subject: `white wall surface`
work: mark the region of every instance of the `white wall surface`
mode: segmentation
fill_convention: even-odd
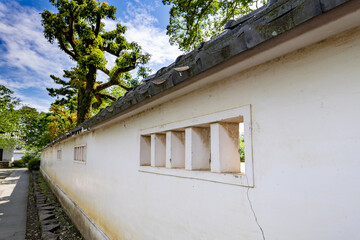
[[[2,161],[12,161],[13,159],[13,151],[15,150],[11,149],[5,148],[3,150]],[[0,147],[1,149],[1,145]]]
[[[310,239],[359,239],[358,228],[360,221],[360,129],[359,125],[360,119],[360,27],[347,32],[217,82],[127,119],[70,139],[47,149],[43,152],[42,167],[49,175],[111,239],[180,239],[248,239],[263,239],[261,231],[255,220],[254,214],[267,239],[297,240]],[[254,178],[255,184],[253,188],[139,172],[139,133],[143,130],[250,104],[252,108]],[[87,143],[87,164],[73,162],[73,146]],[[62,149],[62,160],[56,160],[56,149]]]
[[[16,161],[17,160],[21,160],[21,159],[24,155],[24,151],[22,150],[14,150],[13,157],[15,158],[12,160]]]

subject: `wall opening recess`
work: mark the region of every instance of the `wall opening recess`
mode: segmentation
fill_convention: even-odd
[[[195,118],[165,125],[141,131],[139,135],[140,165],[139,171],[142,172],[196,179],[215,182],[245,186],[254,187],[253,174],[251,116],[251,107],[248,105],[243,107],[232,109]]]
[[[79,146],[75,146],[74,149],[74,161],[76,162],[80,162],[85,163],[86,161],[86,156],[87,156],[86,152],[87,150],[86,145],[81,145]]]
[[[59,149],[57,151],[57,160],[61,160],[62,158],[62,151],[63,150]]]

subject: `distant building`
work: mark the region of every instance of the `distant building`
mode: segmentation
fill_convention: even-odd
[[[13,155],[14,151],[13,149],[9,149],[3,146],[0,146],[0,161],[13,161]]]
[[[14,149],[14,154],[13,152],[14,160],[14,161],[21,160],[21,159],[24,155],[25,151],[24,149]]]
[[[18,160],[20,160],[23,155],[24,155],[25,151],[25,149],[20,146],[14,147],[16,148],[12,147],[4,146],[0,145],[0,161],[5,162],[10,162]],[[15,134],[0,132],[0,134],[5,134],[11,137],[12,138],[23,139]],[[3,164],[0,165],[3,166]]]
[[[345,0],[278,0],[240,19],[227,23],[224,32],[186,55],[179,56],[173,64],[160,70],[111,106],[101,111],[95,116],[44,148],[42,152],[41,169],[69,215],[86,239],[141,239],[146,240],[221,239],[232,240],[247,239],[319,240],[358,239],[360,218],[360,106],[360,0]],[[241,164],[239,154],[239,135],[244,135],[245,151],[245,162]]]

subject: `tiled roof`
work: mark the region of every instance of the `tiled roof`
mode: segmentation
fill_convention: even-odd
[[[225,31],[209,41],[201,43],[198,48],[187,54],[179,56],[174,63],[157,71],[156,74],[147,77],[142,84],[127,92],[124,96],[119,98],[114,104],[101,110],[98,114],[82,123],[79,127],[70,131],[56,140],[51,145],[55,143],[80,132],[84,129],[88,129],[113,117],[131,108],[135,108],[140,103],[185,81],[191,81],[191,78],[237,55],[292,29],[301,24],[338,6],[352,0],[270,0],[268,4],[237,20],[230,20],[224,27]]]

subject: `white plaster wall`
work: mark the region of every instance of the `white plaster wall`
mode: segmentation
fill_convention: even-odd
[[[13,149],[4,148],[3,151],[2,161],[12,161],[13,157]],[[1,145],[0,147],[1,149]]]
[[[21,159],[24,155],[24,154],[23,150],[14,150],[13,157],[15,158],[12,160],[16,161],[17,160],[21,160]]]
[[[360,101],[360,27],[335,37],[235,75],[125,120],[70,139],[43,151],[42,167],[55,181],[111,239],[117,239],[248,239],[264,239],[254,217],[254,213],[267,239],[299,240],[308,239],[358,239],[358,227],[360,223],[360,127],[360,109],[358,105]],[[246,105],[252,105],[254,179],[256,187],[252,188],[139,172],[138,138],[141,130]],[[73,145],[87,144],[87,164],[73,162]],[[62,148],[62,160],[55,160],[57,148]]]

